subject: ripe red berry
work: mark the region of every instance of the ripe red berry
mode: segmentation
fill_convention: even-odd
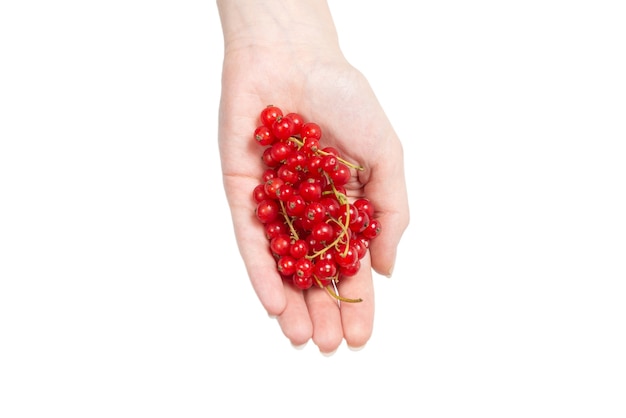
[[[289,255],[284,255],[279,258],[277,262],[277,266],[278,270],[282,275],[289,276],[293,275],[296,271],[296,259]]]
[[[277,160],[276,160],[272,157],[271,152],[272,149],[273,148],[269,147],[264,150],[264,151],[261,158],[262,158],[263,163],[268,167],[278,167],[281,161]]]
[[[311,275],[307,276],[302,276],[294,273],[293,278],[293,282],[296,287],[302,290],[306,290],[312,287],[313,283],[313,279]]]
[[[326,213],[326,209],[323,204],[318,201],[313,201],[308,204],[303,214],[303,216],[306,220],[310,221],[312,225],[322,222],[325,218]]]
[[[271,145],[276,139],[271,130],[271,129],[264,125],[263,125],[256,128],[254,132],[254,137],[259,145],[266,146]]]
[[[256,210],[256,215],[259,220],[263,223],[267,223],[272,221],[278,218],[279,213],[280,209],[276,201],[270,199],[266,199],[258,203]]]
[[[285,206],[285,210],[288,216],[295,217],[302,215],[306,209],[307,205],[303,198],[299,194],[295,194],[288,198]]]
[[[271,239],[270,244],[270,248],[273,254],[280,256],[288,255],[290,247],[291,241],[290,236],[286,234],[280,234]]]
[[[301,183],[300,183],[298,191],[305,201],[311,202],[315,201],[319,201],[322,195],[322,188],[320,183],[315,181],[306,181]]]
[[[353,203],[357,209],[361,210],[367,214],[370,218],[374,218],[374,208],[373,206],[369,200],[365,198],[357,198]]]
[[[381,233],[382,229],[382,227],[379,220],[377,219],[374,219],[370,220],[369,224],[362,232],[362,233],[364,237],[369,239],[370,240],[376,238]]]
[[[315,263],[314,272],[315,275],[320,278],[329,278],[334,277],[337,273],[337,266],[334,261],[330,260],[321,260]]]
[[[310,138],[314,138],[318,140],[321,138],[322,134],[321,128],[318,124],[311,122],[307,122],[302,125],[300,133],[302,137]]]
[[[271,146],[270,151],[271,156],[274,161],[282,162],[288,157],[291,152],[290,146],[286,143],[281,141],[275,143]]]
[[[294,134],[295,130],[295,125],[292,119],[286,116],[284,117],[280,117],[276,119],[272,125],[272,132],[275,137],[280,140],[286,140]]]
[[[294,125],[294,131],[292,135],[299,135],[301,132],[302,125],[304,124],[304,120],[302,116],[300,114],[293,112],[291,112],[284,116],[289,118],[293,121]]]
[[[253,196],[254,200],[258,203],[268,198],[268,197],[265,191],[265,184],[259,184],[254,188],[253,192]]]
[[[265,234],[267,239],[270,240],[277,236],[282,234],[287,235],[289,234],[289,230],[287,225],[283,222],[278,220],[274,220],[265,224]]]
[[[339,273],[341,276],[348,277],[354,276],[360,269],[361,264],[360,260],[357,259],[355,263],[349,265],[341,266],[339,268]]]
[[[286,183],[281,179],[279,178],[273,178],[268,180],[265,184],[264,188],[265,192],[269,198],[273,199],[277,199],[278,197],[277,193],[280,187]]]
[[[301,278],[311,277],[313,273],[314,264],[308,259],[303,257],[296,261],[296,269],[295,274]]]
[[[331,243],[334,237],[335,232],[333,227],[329,224],[325,222],[320,222],[315,224],[311,230],[310,236],[317,242],[325,245]]]
[[[260,116],[261,123],[265,126],[271,129],[272,126],[276,119],[283,116],[282,110],[274,105],[269,105],[261,111]]]
[[[298,239],[291,243],[289,252],[291,256],[297,259],[304,258],[308,253],[309,249],[308,245],[306,241],[302,239]]]

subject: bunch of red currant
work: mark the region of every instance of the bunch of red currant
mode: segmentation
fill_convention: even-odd
[[[371,240],[381,233],[381,223],[374,217],[375,212],[371,202],[367,198],[348,199],[345,186],[352,176],[351,170],[363,169],[343,159],[337,149],[319,145],[322,134],[320,126],[312,122],[305,122],[300,114],[292,113],[284,114],[279,107],[270,104],[260,112],[260,125],[254,130],[254,138],[258,144],[265,147],[262,160],[266,168],[259,183],[252,192],[256,203],[256,217],[263,223],[271,252],[275,258],[278,271],[285,280],[289,280],[298,288],[305,290],[315,285],[326,289],[336,299],[351,302],[358,302],[362,299],[350,299],[339,296],[334,285],[343,278],[353,276],[358,272]]]

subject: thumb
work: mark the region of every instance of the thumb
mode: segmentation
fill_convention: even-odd
[[[405,176],[404,172],[403,151],[399,141],[394,141],[394,146],[382,155],[377,158],[376,164],[371,166],[371,172],[365,187],[365,194],[372,203],[375,210],[374,217],[379,220],[381,228],[380,234],[372,240],[369,247],[372,263],[372,268],[378,273],[390,277],[393,271],[398,247],[401,238],[409,223],[410,218]]]

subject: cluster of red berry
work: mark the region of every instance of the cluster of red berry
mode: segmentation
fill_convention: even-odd
[[[254,130],[254,139],[265,148],[261,158],[266,168],[260,183],[254,188],[253,197],[257,203],[256,216],[264,225],[271,252],[276,259],[277,269],[283,278],[292,282],[297,287],[304,290],[316,285],[327,289],[330,294],[339,300],[357,302],[362,299],[350,299],[339,296],[332,285],[345,277],[353,276],[358,272],[371,240],[381,233],[381,224],[374,216],[375,212],[371,202],[365,197],[350,201],[347,196],[345,186],[352,176],[351,170],[363,169],[343,159],[336,148],[319,146],[322,133],[319,125],[312,122],[305,122],[300,114],[294,113],[283,114],[279,107],[270,104],[260,112],[260,125]]]

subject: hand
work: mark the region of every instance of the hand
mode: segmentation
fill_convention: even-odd
[[[339,49],[333,24],[325,3],[317,1],[297,2],[292,12],[289,1],[279,3],[290,20],[284,23],[262,10],[254,3],[232,1],[218,2],[225,36],[225,49],[219,121],[219,142],[225,190],[231,211],[238,246],[254,289],[260,301],[269,314],[276,317],[285,335],[295,345],[302,345],[312,338],[322,353],[334,352],[344,338],[350,347],[362,347],[372,335],[374,316],[374,295],[372,270],[389,277],[392,273],[398,243],[409,221],[409,215],[404,174],[402,146],[364,76],[348,63]],[[383,228],[382,234],[373,241],[358,274],[339,283],[339,291],[342,296],[363,298],[361,303],[337,303],[324,289],[312,288],[303,292],[288,283],[284,283],[277,272],[275,261],[269,252],[263,227],[254,216],[255,204],[251,197],[252,190],[259,183],[263,167],[260,161],[261,147],[254,141],[252,133],[260,123],[258,117],[261,110],[270,103],[280,107],[286,112],[298,112],[307,120],[319,123],[323,130],[322,145],[337,147],[346,158],[365,167],[347,187],[349,198],[365,196],[373,203]],[[264,9],[277,10],[265,5]]]

